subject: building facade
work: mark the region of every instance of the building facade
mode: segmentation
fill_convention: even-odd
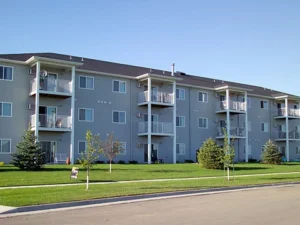
[[[100,134],[101,140],[106,139],[107,134],[113,132],[116,138],[122,143],[123,151],[115,160],[135,160],[141,163],[152,163],[159,160],[168,163],[184,162],[186,160],[196,160],[197,151],[208,137],[214,138],[221,146],[224,139],[224,129],[227,130],[229,141],[233,141],[236,153],[235,161],[247,161],[251,159],[260,159],[264,144],[271,138],[288,161],[300,160],[300,128],[299,97],[260,87],[189,75],[181,72],[165,71],[52,53],[33,53],[29,54],[0,54],[0,160],[8,163],[24,131],[30,127],[38,138],[45,153],[47,163],[57,163],[64,162],[68,156],[74,163],[86,149],[85,134],[88,129],[95,134]],[[102,155],[99,160],[106,160]]]

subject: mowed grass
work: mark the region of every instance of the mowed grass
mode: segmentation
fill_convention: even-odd
[[[24,206],[44,204],[74,201],[112,197],[145,194],[153,193],[170,192],[188,190],[194,190],[223,187],[242,186],[246,185],[263,184],[297,181],[300,181],[300,174],[292,174],[288,175],[274,175],[250,177],[240,177],[229,182],[222,178],[198,180],[172,181],[151,182],[129,183],[96,184],[90,185],[90,190],[85,190],[85,186],[84,184],[76,186],[58,187],[36,188],[30,188],[10,189],[0,190],[0,205],[13,206],[19,207],[20,206]]]
[[[124,181],[135,180],[146,180],[168,178],[186,178],[197,177],[224,176],[224,170],[209,170],[203,168],[197,164],[158,164],[148,165],[142,164],[134,165],[124,164],[126,165],[112,164],[112,173],[108,172],[109,168],[109,164],[99,164],[94,166],[94,167],[90,174],[90,182]],[[81,183],[85,182],[86,176],[86,171],[80,167],[78,180],[70,179],[70,174],[72,165],[46,165],[42,171],[32,172],[20,171],[18,168],[8,165],[0,167],[0,187],[11,186],[32,185],[55,184]],[[245,164],[247,163],[235,164],[235,175],[267,173],[290,172],[300,172],[300,163],[288,163],[281,165],[268,165],[256,163]]]

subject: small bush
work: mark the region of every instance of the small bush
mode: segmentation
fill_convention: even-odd
[[[125,164],[125,161],[124,160],[120,160],[119,159],[118,164]]]
[[[106,162],[98,160],[97,159],[96,164],[104,164]]]
[[[4,162],[0,162],[0,166],[4,166],[6,164]]]
[[[134,160],[131,160],[127,163],[132,164],[138,164],[138,161]]]
[[[250,158],[249,160],[248,158],[248,163],[257,163],[258,161],[259,160]]]
[[[275,144],[270,140],[264,145],[264,150],[262,154],[262,163],[270,164],[274,164],[278,165],[281,164],[282,156],[280,152],[278,150],[278,146]]]
[[[224,156],[224,152],[222,148],[218,146],[216,142],[211,138],[210,138],[206,140],[201,147],[199,153],[198,151],[197,157],[199,162],[204,168],[211,169],[221,169],[224,167],[223,160]]]
[[[183,162],[188,163],[194,163],[194,161],[189,159],[187,159]]]
[[[115,163],[112,159],[111,164],[115,164]],[[110,161],[108,159],[107,164],[110,164]]]

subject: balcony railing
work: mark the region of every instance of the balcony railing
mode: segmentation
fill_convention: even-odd
[[[289,139],[300,139],[300,133],[297,131],[290,131],[289,133],[288,131],[288,135]],[[276,139],[285,139],[287,138],[287,132],[282,131],[278,131],[277,133],[276,131]]]
[[[59,128],[66,129],[71,129],[72,127],[71,116],[61,115],[55,115],[55,114],[50,116],[50,115],[41,114],[40,113],[39,118],[38,126],[42,128],[54,128],[61,129]],[[31,125],[34,129],[35,127],[36,115],[31,115]]]
[[[151,122],[151,133],[159,134],[163,134],[170,135],[174,133],[173,127],[173,123],[169,122]],[[143,133],[147,133],[148,131],[148,122],[140,122],[138,125],[138,132],[139,134]]]
[[[40,89],[41,91],[45,91],[57,93],[71,93],[72,88],[72,84],[71,81],[67,80],[58,79],[54,79],[42,78],[44,79],[40,79]],[[37,91],[36,90],[36,78],[34,78],[31,82],[31,87],[30,91],[33,92]]]
[[[232,101],[231,99],[229,102],[229,107],[226,100],[218,102],[217,101],[217,105],[216,110],[218,111],[230,109],[228,110],[241,111],[243,112],[246,111],[246,103],[244,102]]]
[[[277,109],[277,114],[276,112],[275,116],[289,116],[296,117],[300,117],[300,110],[298,109],[293,109],[289,108],[287,112],[285,108],[279,108],[281,109]]]
[[[151,102],[158,103],[174,104],[173,103],[173,94],[164,92],[152,92],[151,98]],[[148,91],[143,91],[145,92],[139,92],[138,95],[138,103],[142,103],[147,102],[149,101],[148,96]]]
[[[241,137],[245,137],[245,128],[241,127],[230,127],[230,136]],[[223,129],[218,129],[218,133],[217,136],[224,136],[225,134]],[[228,130],[225,127],[226,131]]]

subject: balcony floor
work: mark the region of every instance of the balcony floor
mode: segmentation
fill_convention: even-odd
[[[174,105],[175,104],[169,103],[154,102],[151,102],[151,105],[159,107],[173,107]],[[137,104],[139,105],[137,106],[147,106],[148,104],[148,102],[142,102]]]
[[[275,138],[275,141],[279,142],[284,141],[285,143],[286,139],[287,138]],[[300,141],[300,139],[289,139],[289,141]]]
[[[229,110],[229,113],[232,114],[245,114],[246,112],[245,111],[233,110]],[[216,112],[214,113],[222,114],[227,112],[227,110],[216,110]]]
[[[284,119],[287,117],[285,116],[275,116],[274,119]],[[292,116],[288,116],[288,119],[300,119],[300,117]]]
[[[230,136],[231,139],[244,139],[247,137],[243,136]],[[216,139],[223,139],[226,137],[223,135],[221,136],[217,136]]]
[[[50,97],[61,98],[68,98],[72,96],[72,94],[70,93],[62,92],[58,92],[48,91],[40,90],[40,96]],[[30,96],[34,96],[36,95],[36,91],[32,92],[28,95]]]
[[[173,134],[159,133],[151,133],[151,136],[175,136]],[[138,133],[138,136],[146,136],[149,134],[147,133]]]
[[[72,128],[53,128],[43,127],[39,127],[38,130],[40,131],[55,132],[71,132],[72,130]],[[31,130],[33,130],[34,132],[35,128],[36,127],[31,128]]]

